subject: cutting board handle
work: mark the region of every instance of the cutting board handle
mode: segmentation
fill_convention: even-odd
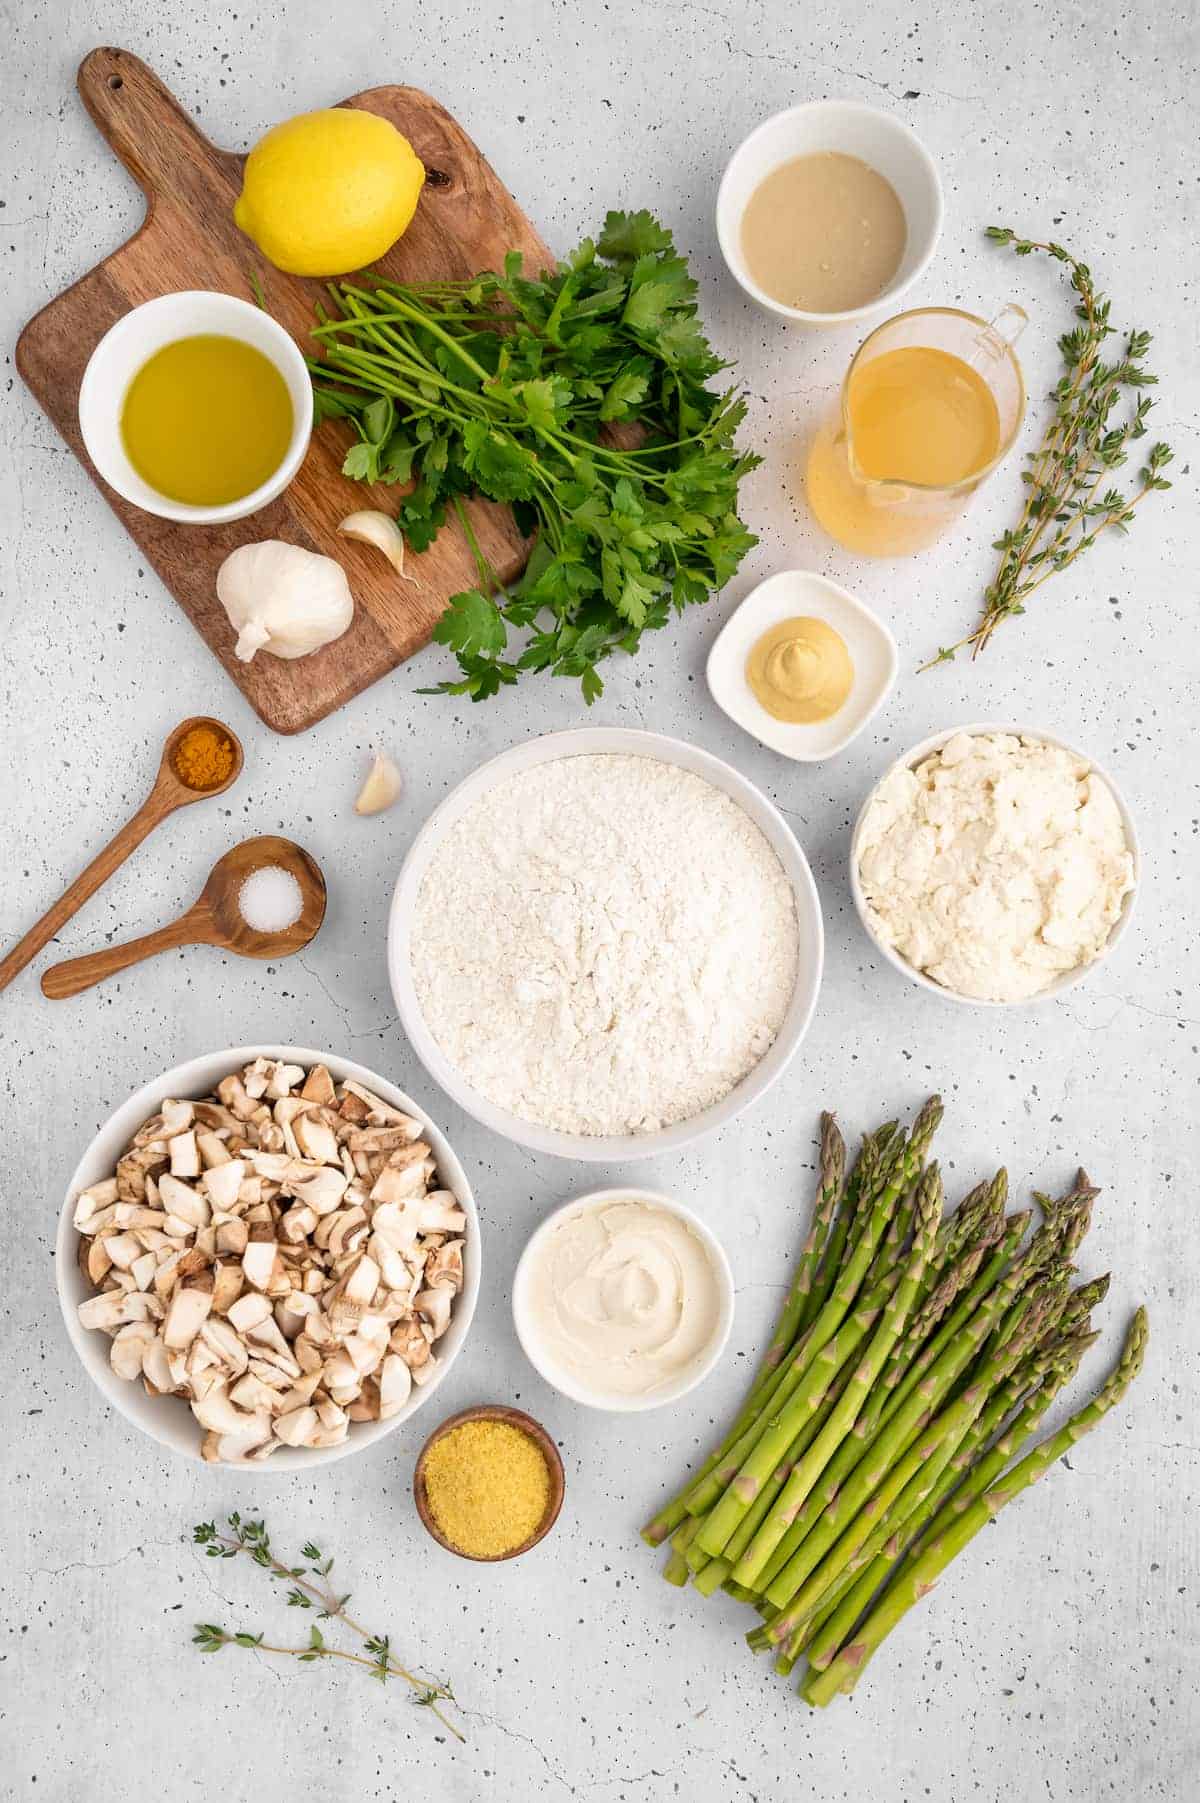
[[[154,72],[134,54],[116,47],[104,46],[92,50],[81,62],[77,76],[77,89],[92,119],[124,165],[150,198],[179,185],[181,172],[196,165],[199,151],[210,164],[214,156],[212,148]]]

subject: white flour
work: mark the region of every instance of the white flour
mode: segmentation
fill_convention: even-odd
[[[726,1095],[759,1061],[775,1039],[793,991],[797,962],[797,925],[791,887],[771,846],[741,808],[713,785],[671,764],[634,755],[571,756],[532,768],[492,790],[451,827],[434,853],[417,897],[410,959],[419,1003],[433,1038],[475,1091],[519,1117],[561,1130],[593,1135],[648,1131],[692,1116]]]

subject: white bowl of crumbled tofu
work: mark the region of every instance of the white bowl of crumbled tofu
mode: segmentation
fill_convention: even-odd
[[[336,1055],[290,1046],[251,1046],[205,1054],[157,1077],[123,1103],[94,1137],[71,1178],[56,1237],[56,1280],[66,1331],[88,1375],[109,1404],[156,1443],[192,1459],[290,1473],[364,1451],[401,1426],[437,1390],[469,1333],[480,1285],[480,1225],[469,1182],[446,1137],[421,1106],[378,1074]]]
[[[417,834],[399,874],[389,922],[389,971],[402,1026],[425,1068],[459,1105],[489,1129],[533,1150],[588,1162],[630,1160],[674,1151],[736,1118],[778,1078],[798,1050],[815,1009],[823,962],[823,928],[816,888],[805,855],[778,810],[731,765],[688,743],[645,731],[590,727],[530,739],[483,764],[447,796]]]
[[[866,932],[887,962],[915,984],[948,1000],[976,1007],[1014,1007],[1044,1001],[1079,985],[1110,956],[1128,929],[1140,881],[1140,858],[1134,821],[1113,779],[1091,757],[1039,728],[975,722],[930,736],[894,763],[869,793],[853,830],[849,875],[855,906]]]

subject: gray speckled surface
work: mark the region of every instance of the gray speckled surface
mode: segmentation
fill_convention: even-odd
[[[4,1536],[0,1573],[0,1793],[55,1803],[137,1796],[360,1799],[771,1802],[1184,1799],[1200,1763],[1196,1197],[1196,794],[1195,436],[1197,39],[1190,7],[821,3],[444,5],[34,4],[4,8],[2,534],[0,943],[12,941],[142,795],[165,727],[187,711],[222,712],[246,739],[247,773],[228,801],[174,820],[60,938],[61,956],[149,926],[185,905],[211,860],[235,835],[281,829],[311,847],[331,879],[329,920],[307,955],[274,971],[194,952],[156,961],[71,1004],[46,1004],[31,970],[0,1001]],[[631,1421],[578,1411],[542,1386],[516,1348],[507,1309],[512,1266],[532,1225],[588,1174],[490,1139],[433,1089],[396,1028],[381,948],[390,883],[408,840],[433,803],[482,758],[523,736],[577,720],[575,695],[541,681],[474,712],[414,693],[441,665],[433,652],[297,741],[260,729],[13,375],[10,350],[21,321],[135,227],[141,202],[73,97],[75,63],[102,40],[147,55],[218,142],[243,146],[276,118],[391,78],[427,86],[464,121],[553,244],[566,248],[612,204],[657,206],[696,262],[709,325],[754,392],[749,437],[768,454],[745,499],[762,541],[728,595],[613,669],[596,719],[676,732],[732,759],[785,809],[814,864],[828,925],[827,983],[805,1052],[767,1102],[719,1137],[635,1173],[696,1203],[731,1252],[739,1289],[733,1357],[688,1405]],[[487,1288],[470,1344],[427,1417],[489,1395],[521,1401],[562,1441],[569,1496],[557,1533],[525,1562],[484,1570],[456,1563],[420,1535],[408,1496],[417,1431],[305,1482],[217,1473],[170,1461],[100,1406],[68,1348],[54,1298],[49,1250],[63,1184],[94,1127],[145,1078],[203,1048],[273,1038],[338,1047],[428,1100],[474,1176],[486,1226]],[[634,1530],[736,1394],[772,1311],[808,1188],[814,1116],[830,1100],[855,1129],[938,1086],[949,1102],[944,1149],[960,1185],[1003,1156],[1017,1185],[1061,1183],[1082,1157],[1104,1189],[1085,1269],[1115,1269],[1101,1365],[1136,1299],[1149,1301],[1156,1336],[1137,1399],[979,1542],[881,1656],[856,1699],[815,1718],[742,1647],[740,1611],[666,1588]],[[750,309],[720,267],[710,214],[722,162],[751,124],[787,103],[829,95],[860,97],[908,118],[941,161],[949,207],[941,252],[914,298],[990,311],[1015,295],[1034,317],[1021,352],[1036,397],[1050,379],[1066,298],[1051,270],[982,248],[978,231],[995,216],[1056,233],[1088,255],[1122,322],[1150,327],[1181,481],[1123,543],[1101,547],[977,664],[913,678],[918,657],[967,624],[1019,484],[1010,465],[956,538],[909,565],[860,565],[819,539],[798,497],[795,444],[853,347],[853,334],[793,335]],[[939,726],[992,716],[1050,727],[1111,766],[1140,825],[1146,876],[1135,931],[1088,987],[1037,1012],[972,1014],[920,993],[872,958],[845,888],[848,826],[881,764]],[[756,577],[788,564],[820,567],[883,608],[901,642],[904,675],[876,725],[832,765],[794,768],[742,735],[708,701],[702,663],[720,619]],[[328,1540],[362,1612],[412,1658],[454,1676],[471,1742],[455,1751],[398,1695],[328,1668],[285,1669],[240,1652],[205,1662],[187,1644],[194,1619],[289,1627],[248,1568],[200,1562],[179,1537],[201,1515],[264,1506],[280,1540]],[[408,783],[400,806],[371,824],[349,813],[366,746],[390,746]]]

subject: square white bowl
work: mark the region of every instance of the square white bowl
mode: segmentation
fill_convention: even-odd
[[[817,762],[833,756],[846,748],[876,713],[895,683],[899,653],[891,631],[871,609],[833,581],[816,573],[797,570],[776,573],[751,590],[717,635],[707,660],[707,679],[714,701],[737,725],[773,750],[798,762]],[[746,661],[754,645],[764,633],[785,619],[804,616],[822,618],[846,641],[855,673],[848,701],[830,719],[810,724],[793,724],[776,719],[757,700],[746,677]]]

